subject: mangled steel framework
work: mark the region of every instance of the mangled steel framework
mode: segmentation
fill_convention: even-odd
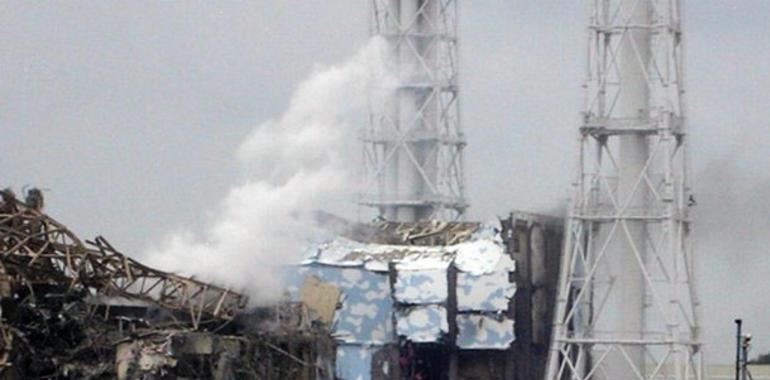
[[[0,366],[0,378],[113,379],[270,379],[297,378],[307,380],[333,378],[334,343],[323,323],[309,319],[305,305],[285,302],[273,306],[246,310],[247,297],[229,289],[148,267],[119,252],[103,236],[85,242],[62,224],[42,212],[43,200],[41,191],[30,189],[22,202],[9,190],[0,191]]]
[[[70,290],[77,288],[108,297],[121,297],[153,303],[165,309],[187,314],[194,329],[198,329],[205,320],[228,320],[247,305],[247,297],[231,290],[148,267],[120,253],[102,236],[85,244],[73,233],[63,225],[34,207],[17,200],[7,189],[2,195],[0,206],[0,257],[7,280],[27,284],[46,283],[67,284]]]
[[[326,330],[305,319],[304,305],[295,305],[281,312],[281,318],[257,309],[246,311],[247,297],[232,290],[148,267],[119,252],[103,237],[84,242],[65,226],[42,212],[43,194],[33,189],[28,192],[25,201],[20,201],[11,190],[0,191],[0,347],[0,379],[36,378],[147,379],[163,378],[264,379],[287,378],[330,379],[333,343]]]

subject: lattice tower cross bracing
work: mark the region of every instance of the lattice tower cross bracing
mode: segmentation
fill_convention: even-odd
[[[393,70],[398,82],[393,95],[381,104],[371,104],[369,124],[363,132],[365,185],[360,204],[377,208],[382,216],[389,220],[410,222],[434,218],[445,219],[456,219],[462,215],[467,206],[464,193],[464,181],[462,152],[465,142],[460,123],[457,79],[457,4],[455,0],[371,0],[371,34],[385,39],[391,54]]]
[[[585,88],[585,103],[580,130],[577,172],[570,206],[547,379],[702,379],[703,362],[699,339],[698,302],[695,291],[694,259],[690,241],[690,208],[693,203],[687,178],[688,167],[684,75],[684,44],[682,30],[682,5],[680,0],[589,0],[588,52]]]

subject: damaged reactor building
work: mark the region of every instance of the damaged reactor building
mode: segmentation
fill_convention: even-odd
[[[102,236],[86,243],[63,225],[42,212],[43,197],[33,189],[23,202],[6,189],[0,202],[0,249],[1,269],[0,373],[4,379],[44,378],[53,379],[427,379],[528,379],[541,376],[545,365],[561,238],[561,222],[540,216],[514,213],[494,224],[467,222],[392,222],[356,223],[328,214],[318,214],[319,223],[336,231],[340,237],[308,249],[307,260],[287,269],[287,300],[271,305],[248,309],[246,297],[229,289],[150,268],[120,253]]]
[[[325,225],[335,227],[341,237],[311,249],[307,259],[289,275],[290,293],[294,299],[303,303],[318,317],[330,322],[330,331],[336,343],[336,375],[343,379],[528,379],[542,377],[546,360],[561,245],[561,223],[557,220],[529,214],[512,213],[495,224],[468,222],[426,222],[404,223],[382,221],[369,224],[356,224],[328,216],[324,216]]]

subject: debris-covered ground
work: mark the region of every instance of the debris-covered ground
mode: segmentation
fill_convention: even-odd
[[[247,297],[231,290],[147,267],[119,252],[103,237],[84,242],[67,228],[42,212],[43,200],[41,192],[33,189],[20,201],[10,189],[2,191],[0,205],[0,379],[261,379],[318,379],[333,378],[334,343],[321,322],[312,320],[302,303],[290,303],[246,311]]]

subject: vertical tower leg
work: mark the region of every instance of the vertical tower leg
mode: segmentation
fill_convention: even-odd
[[[683,36],[681,30],[681,5],[679,0],[592,0],[590,4],[588,73],[586,83],[586,102],[580,129],[578,167],[568,219],[554,330],[547,376],[550,380],[573,379],[702,379],[698,330],[698,301],[695,294],[694,259],[690,249],[689,188],[687,170],[683,69]]]

